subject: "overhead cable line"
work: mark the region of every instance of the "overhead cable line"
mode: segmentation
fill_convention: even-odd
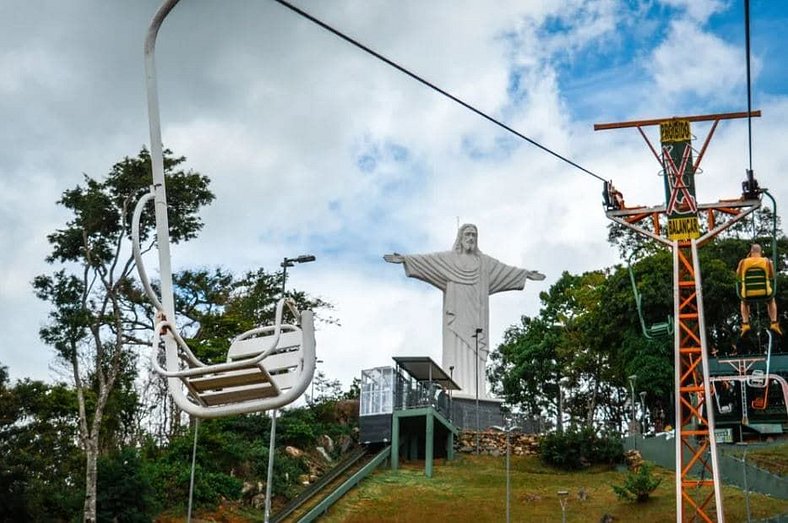
[[[605,179],[585,168],[575,162],[528,137],[500,121],[437,86],[425,79],[338,30],[285,0],[273,0],[317,25],[401,72],[489,121],[546,152],[591,176],[592,176],[606,183]]]
[[[747,93],[748,127],[748,144],[749,166],[749,170],[751,173],[753,168],[752,159],[752,99],[751,76],[750,23],[750,4],[749,0],[744,0],[745,45],[746,53],[746,71]]]

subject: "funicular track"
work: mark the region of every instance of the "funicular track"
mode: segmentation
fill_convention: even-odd
[[[324,510],[363,477],[357,477],[362,470],[369,466],[373,468],[389,455],[390,447],[386,447],[382,452],[375,453],[366,447],[362,447],[352,453],[339,463],[287,504],[283,509],[271,517],[271,523],[313,521],[316,517],[317,508],[322,505]],[[332,496],[336,499],[329,500]]]

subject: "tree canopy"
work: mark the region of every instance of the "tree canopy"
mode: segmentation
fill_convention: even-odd
[[[611,228],[611,238],[631,264],[574,275],[566,272],[547,291],[540,294],[541,309],[536,317],[524,317],[505,332],[504,341],[492,355],[488,372],[494,391],[502,396],[511,407],[531,416],[541,416],[555,421],[559,426],[567,418],[575,424],[619,429],[628,417],[625,407],[631,401],[628,377],[634,375],[637,394],[645,391],[647,415],[655,423],[664,423],[672,417],[673,369],[673,338],[647,339],[643,334],[635,303],[630,275],[631,270],[642,298],[644,322],[648,325],[665,321],[673,312],[672,258],[669,252],[656,248],[655,242],[644,242],[616,228]],[[772,211],[765,209],[753,223],[736,227],[699,250],[708,344],[711,355],[723,355],[746,349],[737,346],[740,322],[739,303],[735,288],[737,263],[747,254],[751,243],[763,244],[766,256],[771,256]],[[787,304],[785,268],[788,240],[778,228],[777,304]],[[778,338],[777,352],[788,350],[785,338]],[[788,313],[780,307],[780,318],[784,325]],[[765,315],[765,306],[755,312]]]

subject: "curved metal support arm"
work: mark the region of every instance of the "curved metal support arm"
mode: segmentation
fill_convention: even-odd
[[[779,271],[779,262],[777,244],[777,206],[774,198],[766,188],[761,191],[771,200],[773,209],[772,232],[772,254],[773,272],[772,291],[775,296],[777,295],[777,287],[778,279],[777,275]]]
[[[158,244],[161,279],[161,293],[164,310],[169,317],[174,317],[174,298],[172,292],[172,280],[170,256],[169,231],[166,197],[163,154],[155,62],[155,48],[157,36],[162,23],[179,0],[165,0],[152,19],[147,32],[144,46],[147,100],[148,104],[151,157],[153,180],[153,188],[155,195],[157,240]]]
[[[146,294],[157,310],[164,312],[164,308],[153,289],[150,283],[144,264],[141,253],[140,242],[140,221],[142,212],[146,203],[155,196],[152,191],[142,197],[138,202],[135,207],[132,220],[132,229],[131,233],[132,239],[132,250],[138,274]]]

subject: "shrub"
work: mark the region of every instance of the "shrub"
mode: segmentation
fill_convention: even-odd
[[[156,513],[158,509],[155,497],[155,491],[151,483],[151,478],[145,474],[143,463],[138,452],[132,448],[126,448],[118,452],[100,458],[98,464],[98,472],[99,476],[97,496],[98,520],[115,521],[123,523],[142,522],[150,521]]]
[[[630,471],[625,479],[624,486],[612,485],[612,487],[619,499],[631,501],[634,500],[639,503],[647,502],[651,493],[658,487],[663,479],[653,476],[652,466],[648,463],[644,463],[635,471]]]
[[[546,435],[541,439],[539,452],[541,460],[546,464],[566,470],[577,470],[595,464],[612,464],[620,462],[623,456],[623,446],[619,438],[607,436],[598,436],[592,428],[586,428],[571,430],[561,433],[554,433]]]

